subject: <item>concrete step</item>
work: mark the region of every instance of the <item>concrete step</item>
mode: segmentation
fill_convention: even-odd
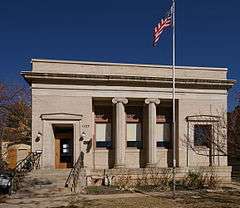
[[[52,169],[54,170],[48,169],[40,169],[36,170],[33,170],[30,174],[34,175],[49,176],[57,176],[55,177],[62,176],[68,176],[71,170],[72,169]]]
[[[34,186],[41,186],[47,188],[45,187],[51,188],[49,187],[56,188],[64,188],[65,184],[71,170],[69,169],[63,169],[61,170],[35,170],[26,175],[25,180],[25,185],[23,186],[28,186],[32,184]]]

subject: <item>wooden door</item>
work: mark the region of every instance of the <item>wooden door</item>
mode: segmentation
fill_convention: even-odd
[[[60,165],[61,167],[60,160],[60,139],[59,138],[55,138],[55,168],[57,169],[61,168]]]
[[[58,169],[72,168],[73,164],[73,135],[70,131],[69,133],[56,133],[55,136],[55,168]]]
[[[8,151],[7,154],[7,158],[8,168],[13,169],[16,167],[17,161],[17,149],[13,148],[10,148],[6,151]]]

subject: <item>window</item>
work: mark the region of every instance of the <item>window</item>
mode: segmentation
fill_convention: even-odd
[[[142,107],[131,106],[126,108],[127,118],[127,147],[132,147],[143,148],[142,135]]]
[[[111,147],[111,123],[96,123],[96,146],[99,147]]]
[[[209,147],[209,144],[212,138],[212,126],[210,125],[194,125],[194,145],[197,146],[205,146]]]
[[[156,132],[157,138],[157,147],[164,147],[169,148],[170,144],[170,139],[171,131],[170,124],[168,123],[157,123],[157,128]]]
[[[141,123],[128,123],[127,126],[127,146],[130,147],[135,147],[142,148],[142,141],[141,137],[142,139],[141,132]]]
[[[161,147],[170,148],[171,142],[171,138],[172,132],[171,134],[172,128],[171,129],[172,117],[172,108],[170,105],[169,107],[165,106],[166,107],[162,106],[161,107],[157,107],[157,128],[156,132],[157,138],[157,147]]]
[[[111,106],[107,107],[108,106],[99,106],[95,107],[95,129],[96,147],[99,148],[111,148],[112,146],[112,125],[111,120],[112,114],[112,110]]]
[[[72,140],[70,139],[61,139],[60,142],[60,162],[65,162],[70,163],[72,159]]]
[[[64,154],[68,154],[70,151],[69,144],[63,144],[62,147],[62,153]]]

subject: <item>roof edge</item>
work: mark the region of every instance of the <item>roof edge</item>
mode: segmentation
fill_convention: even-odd
[[[80,61],[68,60],[42,59],[33,59],[32,58],[31,63],[36,62],[54,63],[73,64],[91,65],[110,66],[121,66],[138,67],[142,67],[161,68],[172,68],[172,66],[170,65],[164,65],[146,64],[140,64],[126,63],[122,63],[104,62],[100,62]],[[177,69],[185,69],[202,70],[221,71],[228,71],[228,68],[224,67],[215,67],[189,66],[176,66]]]
[[[63,79],[81,81],[83,82],[87,80],[89,81],[90,80],[98,82],[104,82],[108,81],[115,82],[120,82],[131,83],[135,82],[142,83],[156,83],[160,82],[165,84],[167,83],[171,83],[172,79],[169,77],[145,77],[133,76],[111,75],[100,75],[78,74],[73,74],[51,73],[42,73],[36,72],[22,71],[21,74],[24,78],[29,84],[33,83],[34,80],[48,80],[46,79],[53,80],[65,80]],[[226,89],[230,89],[236,82],[236,80],[208,79],[185,78],[184,78],[176,78],[176,84],[180,84],[209,85],[213,86],[214,85],[221,86],[219,85],[225,86]]]

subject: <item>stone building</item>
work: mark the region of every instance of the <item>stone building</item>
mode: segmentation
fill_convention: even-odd
[[[32,59],[32,71],[23,71],[22,75],[31,86],[32,92],[32,151],[42,151],[41,168],[46,169],[52,169],[71,168],[78,158],[80,152],[84,152],[84,166],[89,170],[112,170],[116,171],[121,168],[138,169],[149,167],[166,168],[172,166],[172,66],[133,64],[126,64],[52,60]],[[229,178],[232,169],[227,165],[227,156],[219,156],[213,159],[204,154],[197,154],[193,149],[188,147],[188,141],[203,152],[208,153],[211,149],[204,140],[204,136],[199,132],[211,130],[217,122],[218,112],[227,110],[227,92],[234,84],[234,80],[227,80],[227,68],[193,67],[176,67],[176,136],[177,140],[176,151],[178,172],[186,172],[189,168],[214,166],[217,172]]]

